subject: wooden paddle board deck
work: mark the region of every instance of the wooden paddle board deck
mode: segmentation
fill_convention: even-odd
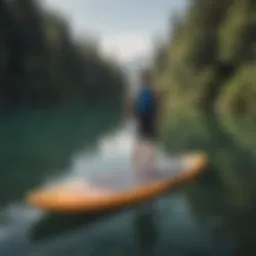
[[[156,175],[142,179],[133,177],[126,174],[120,175],[119,180],[113,179],[112,182],[97,182],[92,183],[85,180],[73,181],[59,185],[43,188],[30,192],[25,199],[29,205],[51,212],[67,213],[90,212],[102,211],[120,207],[137,203],[150,199],[168,190],[171,190],[185,183],[190,181],[200,174],[205,168],[207,161],[206,155],[201,153],[193,153],[191,154],[186,154],[179,158],[179,165],[177,165],[175,170],[170,167],[170,171],[164,173],[156,172]]]

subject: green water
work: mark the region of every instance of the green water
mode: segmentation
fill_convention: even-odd
[[[115,168],[111,159],[118,157],[122,160],[126,153],[126,145],[129,140],[118,126],[120,122],[119,115],[114,109],[100,108],[96,109],[72,109],[22,110],[17,113],[2,113],[0,129],[0,160],[2,176],[0,180],[0,255],[22,256],[33,255],[111,256],[132,255],[185,255],[255,255],[256,249],[254,244],[255,238],[256,216],[255,191],[256,141],[255,128],[251,122],[242,122],[237,119],[219,119],[213,116],[198,114],[173,121],[166,131],[163,144],[168,152],[183,152],[187,150],[202,149],[209,155],[210,163],[205,173],[195,182],[175,192],[161,197],[149,203],[117,212],[101,215],[52,215],[28,207],[22,201],[24,194],[29,190],[42,184],[64,178],[82,175],[88,172],[105,170]]]

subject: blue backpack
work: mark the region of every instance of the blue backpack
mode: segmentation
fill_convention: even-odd
[[[155,105],[155,101],[153,92],[149,89],[148,88],[145,88],[141,89],[135,101],[134,109],[136,114],[141,115],[153,113]]]

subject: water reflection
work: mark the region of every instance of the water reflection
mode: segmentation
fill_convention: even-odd
[[[179,255],[183,256],[198,255],[228,256],[239,255],[255,255],[255,199],[255,156],[248,143],[240,145],[244,134],[235,134],[213,116],[198,115],[191,118],[184,118],[169,128],[166,138],[168,151],[176,153],[191,149],[204,149],[210,156],[210,167],[197,181],[174,193],[160,197],[156,200],[135,207],[105,214],[81,215],[54,215],[34,210],[21,203],[21,198],[24,192],[45,182],[83,176],[87,170],[93,174],[96,170],[103,175],[106,174],[106,165],[110,170],[118,153],[118,164],[126,163],[125,157],[131,146],[131,141],[124,130],[119,131],[100,140],[99,144],[95,143],[95,138],[101,138],[108,126],[104,127],[104,122],[108,123],[111,118],[105,114],[97,118],[83,112],[71,112],[49,114],[45,112],[20,115],[13,117],[5,117],[0,127],[0,135],[2,142],[0,149],[1,166],[4,174],[0,182],[1,203],[2,209],[0,213],[0,255],[23,256],[67,255],[78,256],[82,255],[97,256],[107,255],[111,256],[132,255]],[[252,132],[250,137],[247,141],[256,140]]]
[[[110,215],[105,218],[101,218],[96,221],[84,226],[83,224],[72,231],[50,239],[46,241],[38,240],[31,255],[70,255],[70,254],[78,256],[86,254],[91,256],[110,255],[170,255],[170,251],[174,255],[192,255],[191,252],[195,255],[200,255],[200,253],[206,253],[214,249],[209,236],[198,226],[190,211],[183,194],[178,193],[170,198],[168,196],[154,202],[154,205],[148,204],[143,205],[120,212],[118,214]],[[217,255],[215,250],[215,254],[206,254],[209,255]],[[38,254],[32,254],[35,250]]]
[[[134,225],[135,239],[139,249],[140,255],[156,255],[156,246],[158,235],[158,231],[157,220],[158,222],[157,210],[154,205],[154,202],[152,203],[143,204],[142,206],[138,207],[136,211]]]
[[[179,150],[193,149],[199,146],[207,151],[211,160],[209,168],[201,178],[187,189],[187,196],[195,214],[202,225],[212,232],[218,247],[225,245],[235,244],[233,253],[239,255],[255,255],[256,249],[254,244],[256,223],[254,217],[256,216],[255,191],[255,175],[256,159],[252,149],[241,146],[235,136],[221,123],[217,120],[215,116],[202,116],[197,119],[197,124],[190,126],[190,130],[186,131],[186,136],[182,138],[175,137],[174,130],[170,132],[171,136],[170,140],[175,142],[179,146]],[[179,124],[182,127],[187,120]],[[256,138],[252,136],[251,140],[255,141]],[[170,143],[169,147],[174,147]],[[198,129],[192,129],[196,126]]]

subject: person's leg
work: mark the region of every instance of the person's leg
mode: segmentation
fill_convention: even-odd
[[[149,156],[150,155],[148,142],[142,138],[137,140],[134,148],[133,155],[133,165],[137,174],[142,175],[144,176],[148,171],[150,163]]]
[[[141,142],[137,137],[136,140],[134,144],[132,155],[132,162],[135,167],[139,165],[138,164],[140,157],[141,145],[142,147]]]
[[[153,140],[147,140],[145,143],[145,150],[144,152],[146,156],[146,173],[147,171],[150,175],[155,173],[156,171],[157,166],[156,163],[156,148]]]
[[[143,119],[141,116],[137,116],[136,119],[136,136],[133,149],[132,156],[132,162],[135,168],[136,169],[140,169],[141,156],[141,152],[143,152],[143,148],[142,150],[143,144]]]
[[[146,131],[145,129],[146,139],[147,139],[145,145],[146,145],[147,163],[147,171],[150,175],[155,173],[157,168],[157,163],[156,165],[157,160],[156,153],[156,147],[155,142],[156,136],[155,121],[155,117],[153,113],[147,117],[146,122]]]
[[[153,174],[156,170],[156,152],[154,140],[155,138],[154,119],[150,116],[145,116],[138,119],[137,139],[136,140],[133,151],[133,163],[135,167],[139,172],[148,173]]]

